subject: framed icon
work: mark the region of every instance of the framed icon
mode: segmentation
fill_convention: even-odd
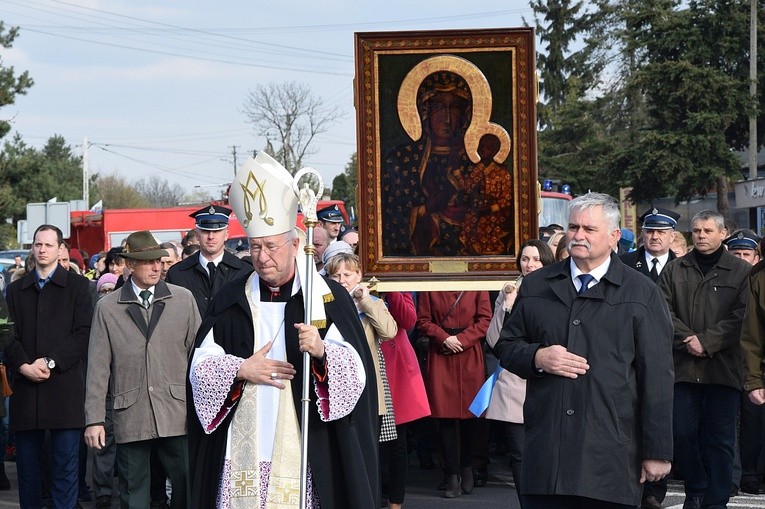
[[[360,252],[364,275],[383,281],[447,281],[490,280],[516,273],[515,250],[524,240],[537,237],[536,90],[533,29],[527,28],[510,29],[422,32],[356,33],[356,100],[358,144]]]

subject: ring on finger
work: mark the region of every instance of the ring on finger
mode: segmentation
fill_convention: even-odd
[[[276,380],[278,376],[278,373],[274,372],[273,371],[270,375],[270,377],[272,380]]]

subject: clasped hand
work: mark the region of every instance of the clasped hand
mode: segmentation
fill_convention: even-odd
[[[28,379],[33,382],[39,383],[48,379],[51,373],[44,359],[45,358],[39,358],[30,364],[24,364],[19,367],[19,372]]]
[[[447,337],[444,341],[442,349],[442,353],[447,354],[455,354],[463,352],[464,348],[462,344],[456,336],[452,335]]]
[[[570,352],[563,345],[553,345],[545,347],[540,347],[536,352],[534,359],[534,363],[536,367],[548,373],[570,378],[576,378],[580,375],[584,375],[589,368],[589,366],[586,359]]]

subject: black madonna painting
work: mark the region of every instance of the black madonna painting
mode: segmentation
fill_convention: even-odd
[[[447,32],[356,34],[360,217],[363,262],[366,274],[408,275],[416,273],[426,279],[443,276],[479,277],[511,270],[515,247],[535,231],[536,192],[533,33],[530,29]]]

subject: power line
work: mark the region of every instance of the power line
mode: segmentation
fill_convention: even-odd
[[[314,70],[310,69],[271,65],[259,63],[252,63],[240,62],[229,60],[209,58],[199,56],[193,57],[173,52],[140,48],[99,41],[92,40],[69,36],[64,36],[39,30],[29,29],[25,29],[28,31],[46,35],[84,42],[134,51],[160,55],[171,56],[203,61],[249,67],[265,69],[293,71],[315,74],[342,76],[352,77],[353,73],[332,72],[324,70]]]
[[[161,165],[129,156],[110,149],[99,144],[91,143],[91,145],[103,151],[143,165],[152,168],[178,176],[201,182],[209,183],[211,179],[216,181],[215,177],[210,174],[202,175],[178,169],[169,168]],[[210,161],[219,160],[219,158],[212,158],[205,161],[196,163],[196,165],[203,164]],[[191,166],[190,164],[185,167]]]

